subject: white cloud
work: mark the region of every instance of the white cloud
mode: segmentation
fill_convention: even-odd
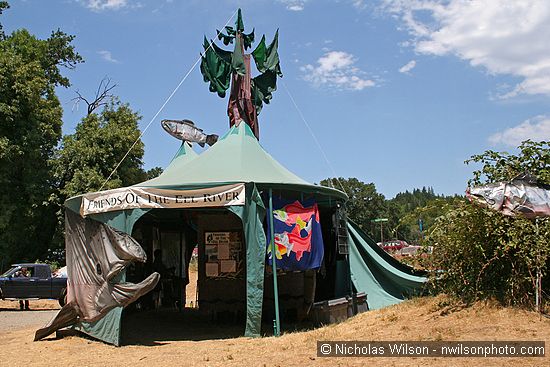
[[[323,86],[333,87],[340,90],[361,90],[365,88],[374,86],[375,82],[364,77],[365,73],[355,66],[356,59],[353,55],[342,51],[331,51],[326,53],[317,60],[317,66],[309,64],[301,67],[301,70],[304,74],[303,79],[309,82],[316,86]]]
[[[113,63],[119,63],[119,61],[118,60],[113,58],[111,52],[106,50],[102,50],[97,52],[99,53],[98,54],[106,61]]]
[[[361,10],[366,8],[365,0],[351,0],[353,6],[357,9]]]
[[[286,9],[292,11],[300,11],[304,10],[305,6],[305,3],[309,0],[276,0],[278,1],[286,6]]]
[[[127,0],[85,0],[84,2],[85,6],[95,11],[108,10],[116,10],[127,6]]]
[[[471,65],[484,67],[491,74],[505,74],[519,77],[523,80],[500,97],[507,98],[522,94],[541,94],[550,96],[550,48],[547,43],[550,38],[550,1],[546,0],[507,1],[503,0],[489,1],[485,0],[384,0],[383,8],[399,18],[412,36],[410,43],[418,53],[443,56],[451,54],[468,61]]]
[[[489,137],[489,142],[494,145],[501,144],[517,147],[523,141],[529,139],[533,141],[550,141],[550,117],[546,116],[538,116],[527,120],[516,126],[494,134]]]
[[[416,61],[414,60],[412,60],[410,61],[399,69],[399,72],[402,73],[409,73],[416,65]]]

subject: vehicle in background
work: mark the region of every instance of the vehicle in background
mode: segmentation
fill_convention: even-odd
[[[389,253],[393,253],[402,249],[409,246],[407,242],[402,240],[387,240],[389,241],[385,241],[382,243],[378,242],[378,246],[385,250],[385,251]]]
[[[0,298],[7,300],[25,300],[50,299],[56,299],[62,307],[66,301],[67,276],[52,276],[51,267],[46,264],[24,263],[21,264],[15,264],[6,272],[0,276]]]

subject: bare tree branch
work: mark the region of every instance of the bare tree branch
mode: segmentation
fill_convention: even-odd
[[[78,90],[76,91],[77,97],[73,98],[74,104],[78,106],[78,103],[82,101],[87,105],[87,115],[93,114],[95,110],[101,106],[106,105],[110,102],[114,95],[110,92],[118,85],[113,83],[111,79],[105,76],[100,82],[94,98],[91,102],[84,97],[82,95]]]

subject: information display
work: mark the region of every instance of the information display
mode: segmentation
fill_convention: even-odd
[[[233,231],[227,231],[225,232],[205,232],[205,250],[206,272],[206,277],[236,277],[243,271],[242,246],[242,237],[241,232]]]

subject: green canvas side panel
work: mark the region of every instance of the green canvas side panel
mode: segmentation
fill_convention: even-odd
[[[119,346],[121,341],[121,325],[122,307],[116,307],[110,311],[101,319],[92,323],[82,322],[74,326],[75,329],[107,343]],[[134,225],[140,217],[150,210],[147,209],[134,209],[130,210],[97,214],[90,216],[95,220],[107,224],[112,227],[126,233],[131,234]],[[126,275],[123,270],[113,281],[117,283],[126,281]]]
[[[121,338],[121,325],[122,307],[116,307],[110,311],[101,319],[92,323],[84,322],[79,323],[74,326],[74,329],[89,335],[97,339],[116,346],[120,346]],[[115,278],[117,282],[124,282],[126,278],[125,270]]]
[[[84,333],[102,341],[116,346],[120,346],[120,333],[122,309],[120,306],[111,311],[101,319],[93,323],[82,322],[74,326],[74,329]]]
[[[65,201],[65,207],[76,213],[79,213],[82,200],[82,197],[80,196],[76,196],[78,197],[73,197]]]
[[[266,242],[266,238],[263,226],[263,221],[266,211],[258,191],[254,184],[248,184],[246,187],[246,202],[245,206],[233,206],[228,209],[240,217],[243,222],[244,232],[246,243],[246,258],[247,310],[245,336],[252,337],[259,337],[261,330],[262,309],[264,286],[264,277]]]
[[[370,309],[378,309],[401,302],[406,298],[421,293],[427,278],[423,276],[413,275],[400,269],[382,256],[371,246],[378,246],[366,241],[366,237],[359,228],[348,223],[349,254],[351,270],[351,277],[354,285],[358,292],[366,292],[368,304]]]

